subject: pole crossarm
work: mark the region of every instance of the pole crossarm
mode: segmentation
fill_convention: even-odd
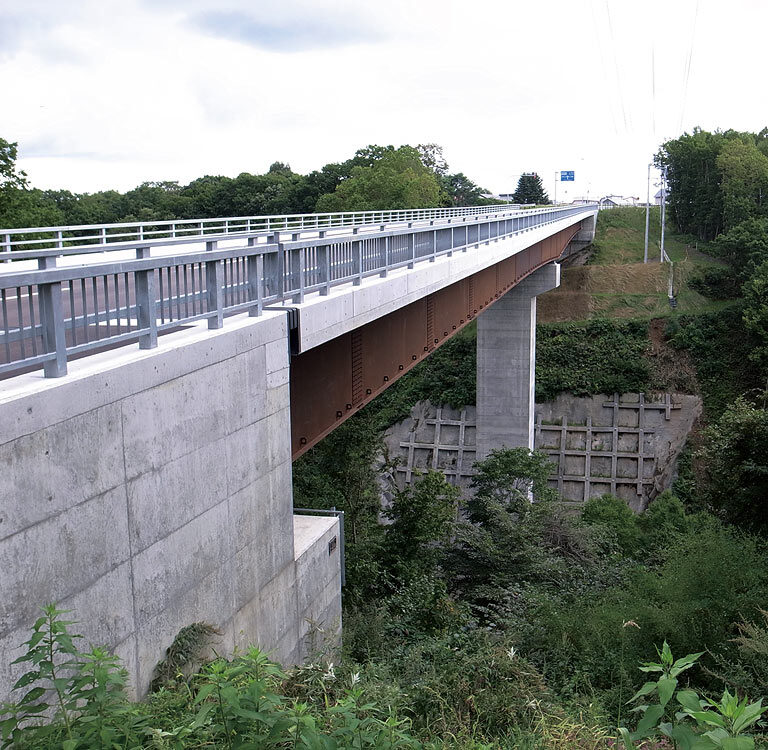
[[[42,366],[46,378],[66,375],[68,357],[137,341],[141,348],[154,348],[160,334],[200,320],[207,320],[209,328],[221,328],[226,317],[240,312],[259,316],[266,305],[300,304],[308,294],[328,295],[333,287],[378,276],[444,255],[478,246],[568,218],[594,213],[596,205],[527,209],[497,206],[191,220],[137,224],[122,224],[1,230],[0,273],[0,375],[12,375]]]

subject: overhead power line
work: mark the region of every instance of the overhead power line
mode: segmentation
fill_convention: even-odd
[[[615,38],[609,4],[609,0],[605,0],[605,5],[611,42],[613,60],[617,86],[625,130],[625,133],[629,131],[623,92],[619,70],[618,61],[616,50]]]
[[[610,89],[610,85],[606,71],[607,69],[604,51],[603,52],[602,37],[598,25],[594,4],[594,0],[589,0],[589,2],[595,37],[600,59],[600,66],[606,90]],[[618,130],[613,97],[608,95],[607,99],[614,131],[615,135],[618,136]]]
[[[700,4],[700,0],[696,0],[691,36],[686,64],[685,66],[683,84],[683,90],[681,98],[681,111],[678,132],[682,131],[682,126],[685,112],[687,96],[692,64],[692,58],[694,46],[697,22]]]

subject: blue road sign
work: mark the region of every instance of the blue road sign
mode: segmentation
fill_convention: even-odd
[[[560,181],[575,181],[575,171],[560,171]]]

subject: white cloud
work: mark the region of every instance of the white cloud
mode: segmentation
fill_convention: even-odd
[[[575,169],[577,183],[558,185],[558,195],[613,193],[645,195],[646,164],[662,140],[694,126],[758,130],[767,124],[761,82],[762,36],[768,20],[768,4],[754,0],[736,0],[726,8],[710,0],[650,1],[641,5],[609,0],[554,0],[538,4],[491,0],[478,5],[453,1],[285,0],[281,3],[247,0],[79,0],[29,0],[23,5],[0,0],[0,79],[5,102],[1,137],[19,142],[20,163],[36,186],[89,190],[131,187],[145,180],[174,179],[185,182],[201,175],[262,171],[277,158],[304,172],[347,157],[366,143],[442,143],[451,168],[498,192],[512,188],[519,173],[538,170],[551,194],[556,170]]]

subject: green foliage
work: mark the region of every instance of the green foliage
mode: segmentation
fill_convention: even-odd
[[[695,691],[688,689],[679,689],[679,675],[695,665],[703,652],[693,654],[674,660],[668,643],[664,640],[663,649],[657,651],[660,661],[647,663],[640,667],[642,672],[659,674],[658,679],[644,684],[630,702],[644,701],[635,710],[641,715],[635,733],[622,726],[618,729],[625,748],[636,748],[635,742],[656,736],[666,736],[678,747],[687,750],[713,750],[717,748],[728,750],[751,750],[755,746],[753,737],[744,733],[758,722],[764,712],[761,700],[750,704],[746,697],[740,699],[726,690],[719,701],[701,699]],[[644,703],[655,698],[657,703]],[[683,710],[673,710],[676,705]]]
[[[763,373],[768,373],[768,260],[758,267],[752,276],[745,284],[743,288],[744,298],[743,319],[746,330],[751,334],[757,345],[749,353],[750,358],[759,365]]]
[[[761,694],[768,683],[768,610],[758,609],[755,620],[747,620],[737,624],[738,634],[731,641],[736,645],[736,650],[729,649],[715,655],[716,668],[712,671],[725,685],[743,694]]]
[[[551,203],[543,186],[541,178],[538,174],[534,173],[520,175],[515,192],[511,197],[511,202],[517,204],[536,204],[538,205]]]
[[[346,748],[374,748],[381,750],[422,747],[420,742],[409,733],[410,722],[368,700],[359,686],[339,690],[332,699],[326,690],[323,701],[314,704],[286,698],[280,691],[287,675],[254,647],[228,661],[218,659],[203,667],[188,686],[185,682],[172,689],[166,687],[144,704],[132,704],[125,696],[125,673],[115,656],[98,647],[83,655],[77,649],[67,627],[73,623],[61,619],[63,612],[50,605],[36,624],[25,654],[17,662],[33,664],[33,669],[18,680],[17,690],[33,686],[18,703],[2,707],[0,715],[0,740],[3,748],[80,750],[151,747],[168,748],[200,747],[247,748],[297,748],[331,750]],[[57,697],[53,715],[44,721],[40,716],[50,707],[42,700],[48,691]]]
[[[581,516],[581,523],[606,529],[615,537],[618,548],[622,556],[652,564],[671,545],[677,542],[693,528],[694,519],[687,515],[682,502],[669,491],[664,491],[652,502],[643,514],[635,514],[624,500],[610,495],[592,498],[584,505]]]
[[[443,199],[439,181],[434,172],[424,165],[418,151],[410,146],[403,146],[396,150],[387,151],[369,166],[356,166],[352,168],[350,177],[339,184],[333,193],[321,196],[316,205],[316,211],[328,212],[420,208],[440,205]]]
[[[457,598],[471,606],[474,613],[484,620],[497,620],[513,601],[514,592],[527,583],[548,584],[553,581],[578,578],[584,566],[589,566],[594,556],[590,537],[566,518],[561,507],[552,502],[553,492],[545,485],[550,470],[547,456],[519,448],[495,451],[484,461],[476,464],[475,494],[465,502],[467,520],[457,525],[454,542],[445,552],[444,566],[451,590]],[[535,502],[529,501],[529,489]]]
[[[377,657],[345,668],[355,672],[361,686],[379,703],[391,705],[402,715],[412,718],[414,733],[434,743],[433,747],[480,747],[474,743],[490,743],[482,747],[525,747],[531,740],[532,729],[541,716],[559,713],[555,700],[536,668],[518,654],[508,639],[480,628],[466,627],[453,632],[441,632],[429,638],[397,638],[390,632],[385,644],[376,651]],[[354,613],[349,616],[349,633],[354,639],[363,619],[368,626],[372,619],[370,614]]]
[[[737,280],[742,282],[750,278],[757,268],[768,260],[768,219],[752,218],[741,222],[719,236],[711,245],[713,252],[728,264]]]
[[[759,150],[752,135],[747,135],[740,138],[733,139],[724,144],[716,160],[717,167],[721,174],[720,188],[723,199],[723,213],[724,225],[727,229],[757,215],[764,214],[768,206],[768,157]]]
[[[553,499],[552,493],[548,490],[547,482],[553,467],[546,454],[536,451],[531,452],[527,448],[506,449],[492,450],[486,459],[475,464],[475,474],[472,479],[472,485],[475,490],[474,495],[467,500],[466,509],[469,520],[474,523],[486,523],[499,511],[509,514],[525,515],[533,502]]]
[[[0,196],[5,191],[12,188],[23,189],[27,186],[26,173],[22,171],[17,170],[16,165],[18,144],[15,142],[8,142],[0,137]]]
[[[32,667],[16,681],[13,690],[26,690],[16,703],[0,706],[0,739],[3,748],[27,748],[60,747],[64,750],[76,750],[80,748],[109,748],[136,747],[143,731],[143,723],[136,707],[126,701],[125,690],[127,675],[116,657],[98,646],[83,654],[76,647],[75,640],[81,637],[68,632],[72,621],[62,620],[65,611],[50,605],[43,608],[43,614],[34,624],[32,637],[24,644],[28,649],[13,664],[27,664]],[[45,722],[42,717],[49,712],[52,720]],[[53,702],[47,703],[49,695]]]
[[[629,392],[646,391],[652,388],[651,370],[645,355],[649,345],[647,321],[619,321],[594,320],[584,323],[549,324],[537,326],[537,370],[536,397],[539,401],[552,399],[560,392],[569,392],[576,396],[584,396],[599,393]]]
[[[699,269],[697,274],[688,280],[688,286],[706,297],[716,300],[731,300],[737,298],[740,293],[740,286],[739,279],[731,268],[720,266],[704,266]]]
[[[671,331],[670,343],[673,347],[685,350],[694,362],[706,412],[710,418],[715,418],[721,414],[728,404],[740,395],[765,383],[750,357],[754,342],[744,329],[742,304],[737,304],[718,311],[694,316],[680,316],[677,320],[678,324],[675,331]]]
[[[478,205],[496,202],[482,197],[482,190],[462,173],[450,174],[440,146],[433,144],[420,144],[415,148],[371,145],[358,150],[351,159],[339,163],[331,163],[306,175],[296,174],[286,162],[274,161],[265,174],[242,173],[235,177],[206,175],[184,185],[169,181],[146,182],[125,193],[110,190],[89,194],[74,194],[67,190],[37,190],[28,188],[25,174],[16,169],[17,145],[0,139],[0,227],[17,227],[65,225],[230,216],[262,215],[344,210],[413,208],[446,205]]]
[[[190,676],[191,670],[200,665],[205,658],[207,650],[214,636],[221,635],[219,630],[212,625],[202,622],[196,622],[182,628],[166,651],[166,656],[155,666],[155,673],[150,686],[150,691],[156,691],[164,686],[172,684],[180,677],[186,679]]]
[[[320,508],[335,507],[345,512],[347,594],[349,599],[364,598],[381,593],[384,583],[381,562],[382,527],[379,523],[380,495],[374,464],[382,444],[375,413],[363,411],[343,423],[320,443],[301,457],[293,466],[293,484],[294,502],[297,507]]]
[[[448,482],[441,472],[429,471],[403,490],[396,492],[390,507],[383,512],[391,522],[385,529],[384,549],[386,564],[395,579],[401,584],[419,576],[434,574],[440,557],[439,545],[446,542],[450,538],[458,511],[459,490]]]
[[[722,518],[752,531],[763,533],[768,529],[768,409],[755,407],[743,398],[737,398],[724,412],[717,422],[713,423],[705,433],[706,441],[700,452],[701,463],[704,475],[702,484],[706,499]]]
[[[525,629],[521,631],[521,650],[542,668],[554,685],[565,691],[602,690],[607,703],[617,707],[620,675],[631,675],[631,667],[655,644],[666,639],[676,651],[688,652],[698,647],[716,653],[729,649],[728,640],[734,633],[733,623],[745,612],[763,600],[768,577],[768,557],[757,540],[721,526],[710,518],[693,516],[688,519],[688,532],[672,536],[673,543],[661,544],[648,563],[625,568],[624,575],[616,584],[579,591],[579,597],[568,597],[564,591],[544,595],[533,592],[527,596]],[[600,569],[600,576],[605,579],[610,567]],[[631,621],[633,627],[622,627]]]
[[[730,130],[711,133],[696,127],[692,133],[664,143],[655,158],[656,165],[667,166],[670,190],[668,200],[671,215],[677,224],[678,231],[698,236],[702,240],[711,240],[723,231],[752,216],[765,215],[768,208],[768,196],[765,189],[768,184],[768,161],[765,150],[765,133],[753,134]]]
[[[450,206],[470,206],[485,205],[504,202],[484,197],[483,194],[489,192],[477,185],[465,175],[461,172],[453,174],[447,174],[441,177],[441,187],[448,197]]]
[[[591,526],[600,525],[609,528],[615,535],[617,544],[622,554],[628,557],[636,557],[641,547],[641,533],[638,527],[637,517],[624,501],[612,495],[607,494],[602,496],[589,499],[582,509],[581,519],[583,523]]]

